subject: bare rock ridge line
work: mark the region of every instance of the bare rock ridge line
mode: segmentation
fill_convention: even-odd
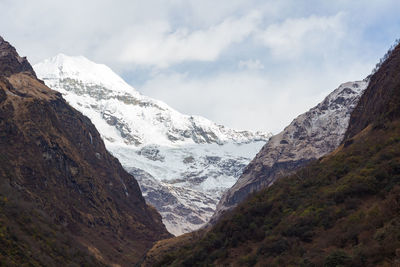
[[[338,147],[343,139],[350,119],[350,115],[368,84],[368,79],[363,81],[351,82],[345,83],[341,85],[316,106],[298,117],[280,133],[272,137],[245,169],[235,185],[224,194],[217,206],[216,212],[210,222],[214,224],[224,212],[231,209],[248,197],[252,193],[269,186],[273,184],[275,180],[282,176],[285,176],[312,161],[332,151]]]
[[[9,76],[16,73],[25,72],[30,74],[35,77],[37,77],[32,67],[27,60],[26,57],[20,57],[17,52],[15,48],[12,46],[0,36],[0,72],[2,75]]]
[[[78,265],[100,266],[105,265],[125,266],[132,265],[140,259],[146,251],[156,241],[170,236],[162,222],[159,213],[153,208],[147,205],[135,178],[124,170],[119,161],[108,152],[98,131],[89,119],[73,108],[65,101],[59,92],[50,89],[37,79],[34,71],[26,59],[19,56],[14,47],[0,37],[0,210],[0,221],[6,232],[1,230],[6,243],[0,242],[0,249],[13,264],[20,265],[27,262],[37,266]]]

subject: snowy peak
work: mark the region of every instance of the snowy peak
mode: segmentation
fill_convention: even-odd
[[[98,64],[93,62],[82,56],[69,56],[61,53],[56,56],[39,63],[34,66],[38,73],[37,75],[45,80],[57,80],[72,79],[86,85],[101,85],[115,92],[121,92],[134,94],[137,93],[135,89],[129,85],[120,77],[104,64]]]
[[[123,143],[138,146],[152,144],[168,145],[202,143],[213,143],[222,144],[227,142],[246,143],[257,141],[267,141],[270,136],[268,133],[232,130],[199,116],[190,116],[182,114],[160,101],[141,95],[108,67],[104,65],[95,63],[82,56],[73,57],[60,54],[34,66],[38,76],[50,87],[61,92],[69,103],[87,110],[81,112],[88,115],[92,121],[100,123],[103,137],[110,142]]]

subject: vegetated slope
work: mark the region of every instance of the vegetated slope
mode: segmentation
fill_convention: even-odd
[[[221,219],[215,226],[199,237],[193,236],[196,241],[184,241],[179,250],[168,249],[168,241],[158,242],[148,255],[146,264],[152,261],[161,265],[184,266],[206,266],[210,264],[240,266],[385,266],[398,266],[400,262],[400,80],[400,46],[399,45],[371,78],[370,84],[351,117],[350,124],[343,145],[331,154],[312,163],[307,167],[284,179],[279,179],[274,185],[255,194]],[[158,245],[163,250],[157,250]]]
[[[0,37],[0,214],[0,262],[8,266],[46,266],[118,265],[130,265],[138,261],[154,241],[170,236],[161,221],[161,217],[154,208],[147,206],[135,179],[123,169],[118,160],[107,152],[99,133],[89,119],[68,105],[59,93],[50,89],[37,79],[35,74],[26,59],[19,57],[14,48]]]
[[[138,181],[146,201],[155,207],[161,214],[168,230],[176,235],[195,230],[204,225],[213,214],[217,203],[223,192],[234,184],[246,166],[268,139],[270,135],[262,132],[238,131],[219,125],[200,116],[191,116],[180,113],[161,101],[142,95],[105,65],[95,63],[81,56],[75,57],[60,54],[33,66],[37,74],[50,88],[60,92],[69,104],[90,118],[99,131],[107,148]]]
[[[225,192],[217,206],[216,211],[210,222],[214,224],[224,212],[233,208],[244,200],[251,194],[271,185],[280,177],[285,176],[328,153],[336,149],[342,141],[348,125],[351,113],[357,104],[363,92],[368,84],[368,80],[344,83],[331,93],[319,104],[296,118],[280,133],[271,137],[268,143],[264,145],[262,149],[244,170],[235,185]]]

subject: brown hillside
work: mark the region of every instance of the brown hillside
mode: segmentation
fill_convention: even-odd
[[[89,119],[68,105],[60,94],[50,89],[38,80],[26,59],[20,58],[8,43],[0,38],[0,211],[0,261],[12,265],[20,266],[24,263],[50,266],[72,264],[70,265],[94,264],[96,260],[84,255],[91,255],[102,263],[129,266],[139,260],[146,251],[157,240],[170,236],[162,223],[160,215],[152,208],[146,205],[136,180],[122,168],[118,160],[108,153],[98,132]]]

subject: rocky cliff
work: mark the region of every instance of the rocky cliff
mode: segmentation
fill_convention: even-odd
[[[25,58],[21,58],[10,44],[0,38],[0,186],[0,194],[2,215],[0,219],[0,232],[1,262],[11,265],[21,266],[26,263],[51,266],[60,265],[131,265],[136,262],[155,241],[169,236],[157,212],[146,204],[136,180],[124,170],[118,160],[108,153],[98,132],[89,119],[68,105],[59,93],[50,89],[37,79],[34,71]]]
[[[345,137],[344,141],[348,140],[353,137],[367,126],[373,123],[382,124],[386,121],[398,118],[400,114],[399,106],[400,100],[400,77],[399,73],[400,67],[400,46],[398,45],[388,51],[388,52],[381,60],[378,71],[373,75],[369,86],[369,90],[362,95],[359,104],[351,115],[349,127]],[[396,44],[399,44],[399,40],[397,40]]]
[[[0,36],[0,74],[3,75],[9,76],[16,73],[24,72],[36,77],[36,75],[32,67],[27,60],[26,57],[20,57],[17,52],[15,48],[13,47]]]

